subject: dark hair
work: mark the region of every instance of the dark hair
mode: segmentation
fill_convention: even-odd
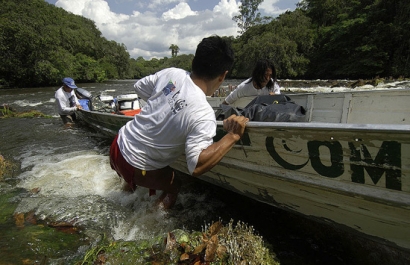
[[[266,70],[270,68],[272,71],[272,77],[274,81],[270,79],[266,86],[269,90],[270,89],[272,88],[277,79],[276,74],[276,70],[273,62],[267,59],[262,59],[258,61],[257,62],[253,70],[252,76],[250,81],[255,81],[256,85],[260,88],[262,88],[262,87],[261,83],[265,80],[265,76]]]
[[[226,71],[230,71],[234,61],[234,53],[231,47],[227,41],[222,38],[218,36],[211,36],[206,38],[205,38],[198,44],[194,58],[192,64],[192,72],[197,76],[206,80],[211,80],[216,78],[222,74]]]

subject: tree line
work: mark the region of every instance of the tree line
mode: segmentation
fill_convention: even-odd
[[[70,76],[80,82],[99,82],[109,79],[126,78],[129,71],[129,63],[130,57],[124,45],[105,39],[92,20],[68,12],[42,0],[0,0],[1,5],[0,14],[0,84],[6,87],[24,87],[43,86],[59,84],[64,76]]]
[[[231,43],[235,53],[235,62],[229,78],[248,78],[256,61],[261,58],[270,58],[277,66],[278,78],[289,78],[324,79],[345,78],[404,77],[410,77],[410,2],[405,0],[304,0],[299,3],[294,11],[288,11],[275,18],[261,18],[257,9],[262,0],[248,0],[242,2],[239,15],[233,17],[240,29],[239,37],[222,36]],[[81,16],[75,15],[42,0],[0,0],[2,7],[0,11],[0,87],[26,87],[56,85],[61,83],[62,76],[70,76],[79,82],[100,82],[110,79],[137,79],[167,67],[180,67],[190,72],[193,54],[179,54],[178,44],[170,44],[171,58],[166,57],[159,59],[130,58],[125,45],[105,39],[92,21]]]

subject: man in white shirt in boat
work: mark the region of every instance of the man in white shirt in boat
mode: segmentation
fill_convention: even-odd
[[[207,101],[207,96],[211,96],[224,80],[234,61],[234,55],[232,49],[225,40],[217,36],[211,36],[202,40],[198,45],[192,64],[192,73],[181,69],[173,68],[165,69],[154,74],[143,78],[136,82],[134,86],[136,93],[147,102],[138,115],[121,128],[110,149],[110,165],[121,176],[133,191],[138,186],[149,188],[151,196],[158,190],[163,191],[158,199],[161,207],[167,209],[175,204],[182,183],[169,165],[185,153],[189,173],[193,176],[199,176],[213,168],[243,135],[248,118],[241,116],[232,115],[223,121],[223,125],[226,135],[217,142],[213,142],[213,138],[216,134],[216,120],[214,111]]]

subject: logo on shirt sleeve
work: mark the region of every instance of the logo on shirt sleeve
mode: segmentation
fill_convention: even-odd
[[[174,83],[170,80],[166,86],[162,89],[162,91],[167,98],[168,104],[169,104],[171,108],[172,114],[176,114],[180,111],[186,106],[185,101],[184,99],[180,99],[179,97],[180,95],[180,91],[177,91],[177,89]]]
[[[165,96],[169,96],[168,95],[176,90],[176,86],[171,82],[173,81],[169,81],[167,85],[162,89],[164,90],[162,90]]]

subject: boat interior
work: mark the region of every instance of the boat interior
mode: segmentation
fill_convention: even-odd
[[[335,123],[366,124],[397,124],[410,125],[410,89],[401,89],[397,90],[379,90],[346,92],[324,93],[303,93],[287,94],[291,99],[295,103],[304,107],[306,111],[306,122]],[[242,108],[248,104],[252,98],[242,98],[233,104],[235,107]],[[213,107],[218,107],[223,102],[224,98],[208,98],[208,100]]]

